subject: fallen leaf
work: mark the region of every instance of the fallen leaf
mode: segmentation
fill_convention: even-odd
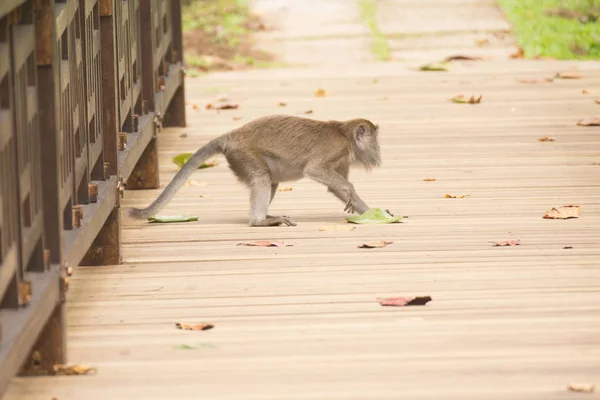
[[[356,229],[358,227],[352,225],[344,224],[345,225],[340,225],[326,226],[319,228],[319,231],[323,232],[324,231],[333,232],[348,231],[352,231]]]
[[[153,216],[148,218],[147,220],[152,223],[165,223],[184,222],[197,221],[199,217],[195,216],[170,215],[166,215],[164,216]]]
[[[556,138],[545,136],[543,137],[538,138],[538,141],[543,142],[554,142]]]
[[[205,198],[212,201],[214,199],[208,196],[203,195],[199,195],[199,198]]]
[[[582,126],[600,126],[600,117],[591,117],[593,118],[582,119],[584,120],[579,120],[577,123],[577,125]]]
[[[238,121],[242,119],[244,117],[239,117],[233,116],[232,119],[234,121]]]
[[[228,103],[214,104],[210,103],[206,105],[206,109],[225,110],[232,109],[236,109],[240,106],[239,105],[235,103]]]
[[[304,111],[304,114],[312,114],[313,112],[313,110],[311,109]]]
[[[450,56],[444,59],[444,62],[449,62],[457,60],[474,61],[478,61],[483,59],[480,57],[473,56],[457,55],[452,55],[454,56]]]
[[[591,94],[596,93],[592,90],[586,89],[583,89],[582,92],[582,94]]]
[[[384,210],[380,208],[373,208],[360,215],[356,216],[350,216],[346,218],[347,221],[352,223],[359,224],[381,224],[394,223],[400,221],[404,216],[400,216],[394,217]]]
[[[490,43],[489,39],[485,38],[481,38],[483,39],[477,39],[476,38],[475,43],[478,47],[482,47],[490,44]]]
[[[470,195],[467,194],[457,195],[455,195],[447,194],[443,197],[446,198],[464,198]]]
[[[586,383],[570,383],[568,386],[568,391],[576,392],[589,393],[593,393],[595,390],[595,386],[594,384]]]
[[[561,79],[581,79],[582,77],[582,76],[576,73],[568,72],[560,72],[556,74],[555,77]]]
[[[376,242],[367,242],[357,246],[359,248],[382,248],[387,246],[388,245],[394,243],[391,241],[378,241]]]
[[[400,297],[394,298],[378,299],[380,305],[385,306],[411,306],[424,305],[433,299],[429,296],[420,296],[418,297]]]
[[[194,325],[182,323],[175,323],[176,328],[181,330],[200,331],[212,329],[214,326],[213,324],[205,323],[196,324]]]
[[[285,102],[279,102],[279,106],[282,107],[288,106],[287,105],[287,103]]]
[[[596,99],[594,100],[596,104],[600,104],[600,99]]]
[[[180,133],[180,138],[187,138],[188,137],[187,133],[182,133],[181,135]]]
[[[418,69],[421,71],[448,71],[451,65],[451,63],[447,62],[439,62],[437,63],[432,63],[423,65]]]
[[[518,239],[511,239],[513,240],[497,241],[492,241],[493,244],[498,247],[499,246],[516,246],[520,245],[520,240]]]
[[[527,84],[531,84],[550,83],[554,81],[554,79],[552,78],[540,78],[536,79],[520,79],[516,80],[520,83]]]
[[[428,182],[436,181],[436,178],[424,178],[423,181]]]
[[[294,189],[291,187],[282,187],[284,188],[279,188],[278,191],[281,192],[286,192],[291,191]]]
[[[295,246],[296,244],[295,242],[287,243],[282,242],[284,241],[270,240],[258,240],[260,241],[248,242],[241,242],[236,245],[241,246],[239,245],[244,246],[267,247],[284,247]]]
[[[53,368],[54,375],[62,376],[71,375],[85,375],[96,372],[96,369],[92,367],[89,367],[76,364],[67,365],[59,364],[55,364]]]
[[[524,51],[522,48],[518,48],[518,50],[514,53],[509,56],[512,59],[517,59],[524,58]]]
[[[460,94],[450,99],[455,103],[470,104],[478,104],[481,102],[482,96],[481,94],[479,97],[471,96],[468,99],[465,95]]]
[[[320,88],[316,90],[314,94],[316,98],[317,97],[325,97],[327,96],[327,92],[324,89]]]
[[[192,107],[191,108],[195,110],[198,110],[199,108],[200,107],[196,104],[192,104]]]
[[[553,208],[545,212],[543,216],[544,219],[560,219],[579,218],[580,214],[580,207],[573,205],[566,205],[558,208]]]
[[[186,344],[180,344],[182,345],[177,345],[173,346],[173,349],[178,350],[193,350],[197,349],[197,347],[188,345]]]
[[[193,153],[181,153],[173,158],[172,161],[180,168],[192,157]],[[197,168],[200,169],[209,168],[218,165],[218,162],[217,162],[213,160],[213,161],[207,163],[203,163]]]
[[[567,246],[563,247],[563,249],[573,249],[573,247],[571,246]]]

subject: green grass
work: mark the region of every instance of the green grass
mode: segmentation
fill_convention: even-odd
[[[600,0],[498,0],[508,20],[512,24],[518,43],[523,48],[526,58],[539,56],[566,60],[569,59],[596,60],[600,59]],[[571,19],[546,15],[547,10],[565,9],[588,15],[596,14],[599,18],[596,22],[583,23],[576,19]]]
[[[195,30],[202,30],[216,41],[224,42],[233,47],[237,46],[241,38],[251,32],[247,27],[250,20],[248,5],[248,0],[190,0],[183,6],[182,15],[182,27],[184,32]]]
[[[376,0],[358,0],[358,2],[363,20],[370,30],[372,43],[371,50],[375,58],[380,61],[387,61],[391,60],[391,51],[386,37],[381,32],[377,20]]]

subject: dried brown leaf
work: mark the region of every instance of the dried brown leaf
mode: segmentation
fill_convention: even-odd
[[[423,181],[428,182],[436,181],[436,178],[424,178]]]
[[[538,138],[538,141],[543,142],[554,142],[556,138],[545,136],[543,137]]]
[[[524,50],[521,48],[519,48],[516,52],[510,55],[510,58],[513,59],[517,59],[524,58]]]
[[[236,245],[240,246],[244,246],[267,247],[284,247],[295,246],[296,242],[286,243],[282,241],[274,240],[258,240],[260,241],[246,242],[241,242]]]
[[[378,241],[376,242],[367,242],[357,246],[359,248],[382,248],[387,246],[388,245],[394,243],[391,241]]]
[[[544,219],[560,219],[579,218],[580,214],[580,206],[570,205],[566,205],[558,208],[553,208],[545,212],[543,216]]]
[[[578,126],[600,126],[600,117],[591,117],[593,118],[588,118],[581,120],[580,119],[577,123]]]
[[[554,78],[538,78],[536,79],[520,79],[516,80],[520,83],[525,84],[533,84],[550,83],[554,81]]]
[[[181,330],[200,331],[212,329],[215,325],[207,323],[194,324],[178,323],[178,322],[174,324],[176,328]]]
[[[71,375],[83,375],[92,374],[96,372],[96,368],[76,364],[66,365],[61,364],[57,364],[53,366],[53,371],[54,375],[62,376]]]
[[[317,97],[325,97],[327,96],[327,92],[324,89],[320,88],[316,90],[314,94],[316,98]]]
[[[596,104],[600,104],[600,99],[596,99],[594,100]]]
[[[560,72],[556,74],[555,77],[561,79],[581,79],[582,77],[582,75],[576,73],[570,72]]]
[[[457,195],[455,195],[447,194],[443,197],[446,198],[464,198],[470,195],[467,194]]]
[[[445,57],[444,62],[458,61],[460,60],[471,61],[478,61],[483,59],[480,57],[475,56],[457,55],[452,55],[452,56]]]
[[[568,391],[585,393],[593,393],[595,390],[595,386],[594,384],[586,383],[571,383],[567,386]]]
[[[420,296],[418,297],[400,297],[394,298],[378,299],[380,305],[385,306],[418,306],[426,304],[433,299],[429,296]]]
[[[287,105],[287,103],[285,102],[279,102],[279,106],[282,107],[288,106]]]
[[[191,108],[195,110],[199,110],[200,107],[196,104],[192,104],[192,107]]]
[[[286,192],[291,191],[294,189],[291,187],[282,187],[284,188],[279,188],[278,191],[281,192]]]
[[[518,239],[511,239],[513,240],[498,241],[494,241],[490,242],[492,243],[496,246],[516,246],[520,245],[520,240]]]
[[[311,109],[304,111],[304,114],[312,114],[313,112],[313,110]]]
[[[595,91],[588,89],[583,89],[582,92],[582,94],[591,94],[595,93]]]
[[[240,106],[239,105],[235,103],[226,103],[216,104],[210,103],[206,105],[206,109],[225,110],[232,109],[236,109]]]
[[[468,98],[464,95],[463,94],[459,94],[459,95],[453,97],[451,100],[456,103],[467,104],[478,104],[481,102],[482,96],[481,94],[479,97],[471,96]]]

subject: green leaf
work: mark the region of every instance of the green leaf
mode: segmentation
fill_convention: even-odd
[[[182,345],[177,345],[173,346],[173,349],[178,350],[193,350],[197,349],[197,347],[188,345],[186,344],[180,344]]]
[[[424,71],[448,71],[450,67],[451,64],[447,62],[437,62],[439,63],[434,63],[426,64],[420,67],[419,70]]]
[[[180,168],[192,157],[193,153],[181,153],[173,158],[172,161]],[[217,165],[217,163],[215,162],[211,162],[207,163],[202,163],[197,169],[201,169],[213,167]]]
[[[195,216],[172,215],[167,215],[163,216],[157,216],[149,217],[148,220],[149,222],[159,223],[163,223],[184,222],[197,221],[199,217]]]
[[[350,216],[345,219],[349,222],[359,224],[381,224],[394,223],[399,221],[404,217],[402,216],[393,217],[384,210],[380,208],[373,208],[358,216]]]

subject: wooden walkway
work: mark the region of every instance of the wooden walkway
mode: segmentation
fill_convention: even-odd
[[[579,119],[600,114],[600,79],[598,64],[510,61],[467,63],[449,73],[420,73],[398,64],[368,66],[358,71],[328,70],[287,70],[221,74],[187,81],[189,128],[164,130],[160,135],[161,178],[163,188],[177,168],[170,159],[180,152],[192,151],[215,136],[258,116],[277,113],[301,114],[311,108],[315,119],[345,119],[361,116],[379,122],[384,163],[380,170],[350,174],[357,190],[371,207],[384,207],[410,217],[401,224],[359,227],[352,231],[322,232],[320,227],[345,224],[342,205],[318,184],[306,180],[288,185],[293,190],[277,193],[271,211],[291,216],[300,224],[294,228],[247,228],[248,196],[224,164],[195,173],[193,186],[184,187],[164,212],[199,215],[198,223],[163,225],[129,222],[124,233],[125,265],[76,269],[68,296],[69,361],[98,367],[94,376],[14,379],[5,400],[89,399],[412,399],[567,399],[599,397],[567,392],[570,382],[600,383],[600,128],[575,126]],[[424,307],[380,307],[377,297],[427,295],[434,299]],[[568,204],[581,205],[580,219],[542,220],[545,210]],[[538,84],[520,84],[516,79],[539,79],[567,70],[579,71],[584,79]],[[241,240],[275,239],[297,242],[295,247],[265,248],[235,246]],[[146,205],[159,191],[127,191],[123,206]],[[222,92],[241,108],[218,112],[203,107]],[[447,100],[458,93],[484,95],[480,105],[458,105]],[[175,322],[216,324],[210,331],[188,332],[175,330]],[[386,239],[395,242],[384,249],[357,249],[358,243]],[[490,240],[521,239],[519,247],[492,247]],[[315,99],[313,93],[320,86],[331,96]],[[460,199],[443,198],[445,194],[470,196]],[[538,142],[543,135],[555,138],[554,142]],[[582,94],[583,89],[596,90],[596,94]]]

